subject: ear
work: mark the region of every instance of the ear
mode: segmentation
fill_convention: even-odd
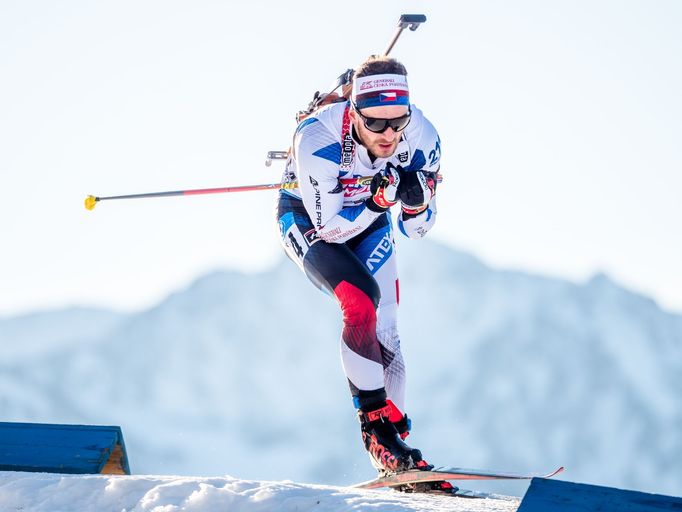
[[[362,121],[360,117],[357,112],[353,109],[350,109],[349,114],[349,118],[351,122],[358,134],[363,132],[362,131]]]

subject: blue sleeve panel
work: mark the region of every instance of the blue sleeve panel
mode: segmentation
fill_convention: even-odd
[[[520,505],[517,512],[579,512],[588,511],[611,512],[648,512],[677,511],[682,510],[682,498],[672,497],[627,490],[548,479],[534,478]]]
[[[114,451],[121,457],[120,463],[122,471],[126,474],[131,474],[122,434],[120,427],[112,426],[62,425],[23,423],[10,423],[0,422],[0,470],[76,474],[100,474]]]
[[[341,161],[342,151],[340,143],[336,142],[319,149],[311,154],[313,155],[330,161],[336,165],[339,165]]]
[[[413,171],[422,170],[426,169],[427,167],[426,163],[426,159],[422,150],[420,149],[416,149],[409,165],[405,170]]]

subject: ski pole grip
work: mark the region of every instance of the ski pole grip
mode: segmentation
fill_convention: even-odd
[[[421,23],[426,23],[426,16],[422,14],[405,14],[401,15],[398,26],[402,29],[408,28],[412,31],[415,31]]]

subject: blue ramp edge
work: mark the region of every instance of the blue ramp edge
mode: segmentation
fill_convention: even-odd
[[[628,512],[673,511],[682,512],[682,498],[605,487],[554,480],[534,478],[521,503],[516,512],[583,512],[588,511],[611,512]]]
[[[81,474],[131,474],[121,428],[115,426],[65,425],[25,423],[12,423],[0,422],[0,471],[18,471]]]

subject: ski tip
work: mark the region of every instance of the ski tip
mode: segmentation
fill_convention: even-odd
[[[561,466],[553,472],[544,477],[545,478],[550,478],[555,476],[561,473],[565,470],[565,466]]]

